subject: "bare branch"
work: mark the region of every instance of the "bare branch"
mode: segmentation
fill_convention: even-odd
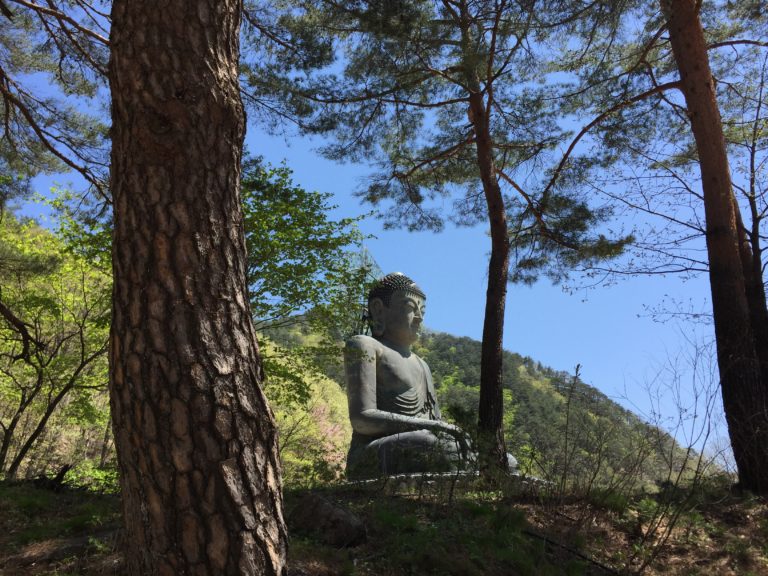
[[[404,173],[397,172],[393,173],[393,177],[399,180],[407,180],[415,173],[420,170],[425,166],[456,156],[463,148],[470,144],[474,143],[475,139],[473,133],[469,133],[464,140],[421,161],[416,164]]]
[[[731,47],[741,45],[748,45],[762,47],[768,47],[768,42],[754,40],[744,39],[736,39],[738,40],[723,41],[710,44],[707,47],[708,50],[715,49],[723,47]]]
[[[13,329],[21,336],[22,342],[22,351],[11,359],[14,361],[24,359],[29,361],[32,353],[31,346],[33,345],[37,348],[43,348],[44,344],[31,335],[29,329],[31,326],[20,319],[0,300],[0,314]]]
[[[45,148],[68,166],[79,173],[96,188],[105,200],[109,201],[108,196],[105,192],[103,183],[91,172],[87,166],[78,164],[58,149],[51,140],[57,138],[52,138],[49,132],[39,124],[24,102],[11,90],[11,86],[17,87],[15,83],[8,77],[4,70],[0,67],[0,93],[7,104],[18,110]],[[74,148],[70,146],[71,151],[82,160],[87,160]],[[10,132],[6,132],[6,137],[10,139]]]
[[[571,142],[554,172],[549,182],[546,186],[543,193],[546,195],[556,183],[567,163],[575,147],[590,130],[607,118],[619,111],[652,96],[663,92],[667,90],[679,88],[681,84],[679,80],[660,85],[617,104],[600,114],[580,130]]]

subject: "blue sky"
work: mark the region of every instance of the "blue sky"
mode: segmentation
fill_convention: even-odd
[[[677,320],[662,323],[654,319],[648,310],[672,301],[690,303],[698,310],[707,310],[709,305],[709,285],[705,276],[683,282],[676,276],[656,277],[631,278],[609,287],[600,287],[569,293],[545,279],[532,286],[509,285],[505,318],[504,348],[533,358],[552,368],[572,372],[579,363],[583,379],[632,410],[652,419],[652,411],[661,411],[664,419],[672,418],[675,412],[673,399],[655,398],[654,386],[664,386],[669,377],[669,365],[690,352],[692,341],[707,341],[712,338],[709,326],[687,324]],[[433,330],[481,339],[490,242],[484,227],[458,228],[448,225],[442,233],[385,230],[377,219],[369,218],[360,225],[364,232],[376,236],[365,244],[384,272],[400,271],[412,277],[428,294],[426,325]],[[271,137],[252,129],[245,139],[248,150],[276,164],[285,160],[294,172],[295,181],[308,189],[334,193],[337,217],[357,215],[371,210],[353,195],[368,174],[366,167],[328,161],[312,150],[322,142],[299,138]]]

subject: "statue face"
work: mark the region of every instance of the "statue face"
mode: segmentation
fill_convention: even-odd
[[[389,307],[383,307],[385,321],[383,337],[396,344],[404,346],[411,346],[419,337],[425,311],[425,299],[417,295],[401,291],[397,291],[392,294]]]

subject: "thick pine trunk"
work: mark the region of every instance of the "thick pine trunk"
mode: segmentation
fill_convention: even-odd
[[[719,369],[724,408],[741,487],[759,493],[768,493],[768,390],[762,381],[748,298],[745,274],[740,252],[739,217],[732,190],[725,141],[702,27],[698,16],[696,0],[662,0],[661,5],[668,18],[668,26],[673,52],[680,74],[684,94],[700,161],[707,233],[706,237],[713,310]]]
[[[274,419],[260,388],[261,368],[249,309],[245,277],[245,248],[239,200],[240,164],[244,131],[244,115],[238,87],[239,32],[241,4],[240,0],[114,0],[112,13],[110,79],[112,98],[112,191],[114,203],[114,284],[110,360],[111,407],[120,473],[129,570],[133,575],[283,574],[286,541]]]
[[[507,471],[508,466],[503,424],[503,346],[504,316],[508,279],[509,257],[510,252],[506,212],[494,165],[493,152],[488,119],[482,93],[476,92],[470,96],[470,107],[473,120],[476,142],[477,160],[486,200],[490,226],[491,244],[481,355],[480,393],[478,423],[481,469],[488,471],[498,470]]]

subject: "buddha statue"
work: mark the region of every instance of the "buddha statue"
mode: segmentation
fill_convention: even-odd
[[[467,468],[471,456],[467,435],[459,428],[442,420],[429,366],[410,349],[419,337],[425,311],[425,294],[411,279],[399,273],[384,276],[371,290],[368,299],[368,315],[372,336],[356,335],[346,342],[345,364],[349,410],[353,433],[347,464],[347,474],[350,479],[364,479],[403,473],[443,472]]]

